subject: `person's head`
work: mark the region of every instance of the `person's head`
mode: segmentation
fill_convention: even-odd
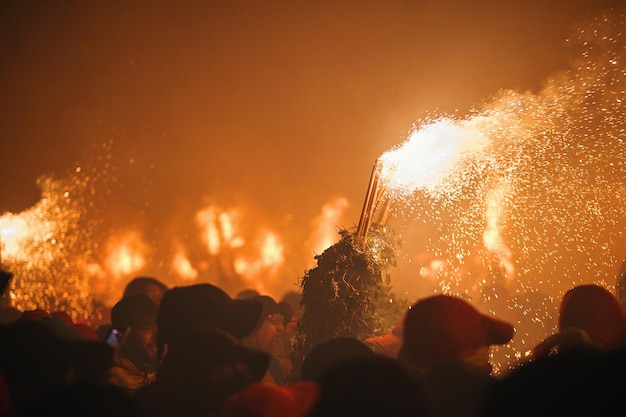
[[[301,318],[302,312],[301,307],[302,297],[302,293],[298,291],[291,290],[284,293],[279,301],[287,303],[291,307],[293,316],[297,319]]]
[[[163,357],[164,347],[172,341],[189,330],[196,327],[214,327],[222,330],[230,334],[239,340],[250,334],[255,327],[260,317],[262,306],[258,301],[248,299],[244,300],[233,299],[220,288],[208,283],[202,283],[189,286],[175,287],[166,293],[159,307],[157,319],[158,328],[157,341],[159,349],[159,358]]]
[[[319,398],[307,416],[312,417],[327,417],[353,415],[358,416],[390,416],[399,417],[420,416],[425,415],[425,410],[419,387],[416,381],[398,361],[381,355],[374,355],[370,357],[364,357],[340,363],[328,370],[319,380],[320,392]]]
[[[219,411],[224,400],[229,396],[244,389],[253,383],[260,381],[266,373],[270,359],[268,354],[245,347],[233,336],[219,329],[207,327],[197,327],[186,331],[168,343],[168,349],[157,375],[157,382],[163,386],[166,391],[181,401],[181,405],[196,412],[215,413]]]
[[[306,381],[319,381],[324,374],[331,369],[339,364],[357,359],[373,357],[376,355],[365,343],[357,339],[350,337],[339,337],[317,345],[313,347],[303,360],[300,378]]]
[[[123,297],[126,297],[131,295],[144,294],[151,298],[157,305],[161,302],[163,296],[169,289],[166,285],[157,279],[152,277],[135,277],[125,286]]]
[[[482,314],[468,302],[456,297],[445,295],[435,295],[421,300],[412,305],[406,316],[404,327],[404,340],[403,348],[409,360],[420,369],[426,369],[446,361],[460,360],[486,372],[491,370],[489,363],[489,347],[493,345],[502,345],[508,343],[514,335],[514,328],[510,324],[492,317]]]
[[[248,340],[259,348],[265,351],[269,351],[272,342],[281,336],[285,329],[286,324],[290,321],[292,314],[291,309],[288,304],[282,302],[278,304],[272,297],[265,295],[248,298],[258,302],[262,305],[262,312],[254,330],[248,338]]]
[[[626,314],[616,297],[609,291],[603,287],[593,284],[577,286],[566,292],[562,299],[559,312],[558,326],[560,333],[569,328],[574,328],[582,330],[588,335],[594,347],[611,349],[623,346],[626,336]]]
[[[151,298],[144,294],[138,294],[125,297],[115,304],[111,311],[111,323],[113,328],[120,329],[125,329],[127,333],[126,338],[121,348],[124,353],[137,365],[156,365],[157,349],[156,340],[157,326],[156,322],[158,306]]]

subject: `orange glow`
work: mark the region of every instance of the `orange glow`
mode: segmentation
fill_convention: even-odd
[[[274,269],[280,267],[283,263],[285,259],[284,254],[284,246],[279,237],[274,233],[270,232],[266,232],[261,240],[260,249],[260,259],[261,263],[264,268],[272,268]]]
[[[379,159],[382,163],[381,177],[392,193],[399,193],[403,195],[409,195],[417,189],[427,189],[432,192],[436,190],[438,186],[449,174],[453,172],[456,166],[465,156],[483,150],[488,143],[485,137],[474,127],[468,122],[443,118],[433,123],[427,124],[413,131],[405,142],[401,145],[384,153]]]
[[[217,255],[225,247],[235,248],[244,246],[245,241],[242,237],[237,235],[237,227],[235,222],[238,212],[235,210],[223,211],[218,207],[212,205],[198,211],[195,217],[196,224],[201,228],[201,235],[210,255]]]
[[[347,199],[343,197],[339,197],[328,202],[322,207],[321,212],[312,222],[313,228],[310,240],[312,244],[313,253],[320,254],[337,241],[337,229],[344,212],[349,205]]]
[[[172,270],[179,276],[185,280],[193,280],[197,278],[198,274],[197,270],[193,267],[186,254],[181,247],[174,256],[172,263]]]
[[[209,254],[214,255],[220,252],[221,242],[219,232],[216,222],[217,215],[215,207],[210,206],[206,208],[198,211],[195,218],[196,222],[203,230],[201,231],[204,243],[207,247]]]
[[[146,259],[147,247],[138,232],[127,232],[127,233],[111,238],[108,245],[109,250],[106,260],[107,268],[114,277],[118,279],[123,276],[127,276],[137,272],[146,265]]]
[[[505,212],[507,194],[509,190],[509,185],[504,182],[492,189],[487,198],[485,216],[487,225],[483,234],[483,242],[486,248],[497,256],[499,262],[505,273],[505,277],[509,280],[513,279],[515,273],[515,269],[512,252],[506,243],[501,233],[502,223]]]

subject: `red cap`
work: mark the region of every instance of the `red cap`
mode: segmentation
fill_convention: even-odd
[[[462,359],[473,355],[479,348],[494,345],[502,345],[507,343],[512,339],[515,330],[511,324],[483,314],[466,301],[456,297],[445,295],[436,295],[419,301],[412,306],[406,315],[404,334],[404,345],[409,356],[418,367],[427,367],[448,360]]]
[[[261,382],[253,384],[244,390],[229,397],[226,401],[220,415],[222,417],[303,417],[310,410],[317,400],[319,388],[316,383],[308,381],[301,381],[289,385],[279,386]]]
[[[559,332],[569,327],[573,327],[584,330],[590,337],[594,345],[604,348],[614,348],[622,345],[626,336],[626,319],[624,310],[615,296],[605,288],[594,284],[577,286],[567,291],[561,302],[559,314]]]

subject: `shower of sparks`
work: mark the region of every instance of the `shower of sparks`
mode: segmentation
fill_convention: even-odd
[[[446,186],[445,179],[455,171],[462,160],[485,148],[487,144],[485,138],[480,131],[473,128],[469,123],[443,118],[435,122],[421,126],[413,131],[405,143],[399,147],[386,152],[378,159],[382,164],[381,175],[391,194],[412,195],[416,189],[425,189],[431,192],[441,191],[448,194],[451,189],[439,190],[440,185]]]
[[[56,181],[50,178],[41,178],[38,183],[42,193],[42,198],[35,206],[18,214],[6,213],[0,217],[0,237],[3,266],[14,274],[14,281],[8,292],[8,296],[14,306],[22,310],[44,308],[50,311],[66,309],[72,312],[75,317],[86,317],[91,307],[92,293],[89,284],[75,266],[77,254],[81,252],[84,230],[79,226],[83,211],[76,197],[83,192],[84,183],[71,181]]]
[[[485,310],[500,316],[515,314],[513,318],[518,331],[509,352],[501,348],[501,361],[519,358],[539,340],[554,330],[555,308],[565,291],[575,285],[594,282],[612,289],[619,265],[626,254],[626,177],[626,66],[625,19],[622,15],[616,20],[598,18],[569,41],[579,54],[573,67],[549,79],[538,94],[503,91],[482,109],[463,119],[439,117],[417,126],[404,144],[382,155],[383,179],[398,203],[394,215],[405,220],[405,227],[433,227],[435,232],[430,234],[425,245],[441,267],[422,266],[423,275],[436,274],[440,291],[466,296]],[[471,255],[480,254],[483,271],[468,279],[465,271]],[[506,299],[509,304],[489,304],[498,297]]]

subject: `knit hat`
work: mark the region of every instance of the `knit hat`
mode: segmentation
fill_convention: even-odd
[[[246,389],[228,398],[225,403],[220,416],[225,417],[304,417],[317,400],[319,388],[316,383],[308,381],[302,381],[282,386],[264,383],[254,383]]]
[[[561,302],[559,314],[559,332],[569,327],[573,327],[586,331],[595,346],[605,348],[615,348],[620,346],[624,343],[626,336],[626,319],[624,311],[616,297],[605,288],[594,284],[577,286],[565,293]]]
[[[474,354],[478,349],[492,345],[502,345],[508,343],[514,335],[514,329],[511,324],[483,314],[466,301],[456,297],[445,295],[436,295],[421,300],[412,305],[406,316],[404,332],[404,346],[409,357],[418,367],[426,367],[449,360],[456,360],[466,358]]]

